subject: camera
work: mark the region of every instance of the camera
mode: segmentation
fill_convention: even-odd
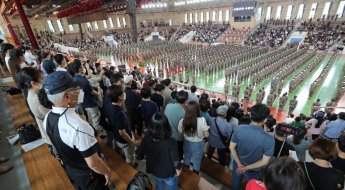
[[[305,128],[297,128],[285,123],[278,123],[275,128],[276,132],[281,134],[288,135],[301,136],[301,137],[305,135],[307,131],[307,129]]]

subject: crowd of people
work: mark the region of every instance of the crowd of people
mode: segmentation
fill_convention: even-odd
[[[6,43],[1,45],[2,60],[8,67],[17,87],[22,89],[31,114],[35,119],[42,136],[54,156],[61,161],[68,176],[78,188],[106,189],[111,176],[111,171],[104,161],[96,137],[99,136],[125,156],[125,162],[136,168],[138,160],[146,159],[146,172],[152,174],[156,185],[156,189],[161,190],[166,186],[170,189],[178,189],[178,179],[183,164],[198,174],[201,170],[201,159],[214,159],[216,149],[219,164],[232,170],[232,190],[240,189],[242,178],[248,180],[246,190],[269,189],[294,189],[298,190],[311,189],[342,189],[344,185],[345,143],[345,113],[334,114],[331,109],[322,111],[318,108],[310,118],[302,114],[295,117],[292,113],[284,122],[280,123],[270,114],[269,107],[259,101],[249,109],[246,99],[242,102],[230,102],[218,99],[211,99],[211,95],[200,91],[193,85],[189,90],[176,88],[170,79],[158,79],[149,74],[141,73],[137,66],[128,71],[117,71],[107,65],[101,65],[92,61],[75,59],[71,62],[63,54],[42,51],[36,55],[29,47],[23,50]],[[282,130],[283,127],[305,132],[297,134]],[[229,164],[226,160],[228,150],[232,156]],[[312,162],[306,159],[307,150],[312,158]],[[298,156],[290,158],[293,152]],[[134,134],[142,138],[137,140]],[[168,47],[162,46],[168,51]]]
[[[206,23],[192,24],[183,24],[180,28],[174,35],[172,38],[173,41],[176,41],[180,39],[187,34],[192,31],[195,31],[195,34],[193,36],[192,41],[194,42],[209,43],[207,44],[215,43],[220,35],[230,26],[228,24],[218,25],[214,23],[210,22]]]
[[[260,24],[257,28],[248,38],[244,43],[246,45],[252,45],[257,46],[255,45],[262,46],[268,46],[274,48],[280,47],[284,42],[293,29],[294,26],[291,21],[291,24],[281,25],[270,27],[268,24],[264,23],[260,23]]]
[[[344,30],[345,26],[345,23],[337,24],[332,23],[329,21],[321,21],[319,20],[313,23],[310,19],[309,21],[304,21],[298,29],[300,31],[306,31],[308,32],[306,37],[304,41],[305,44],[313,46],[313,47],[321,50],[325,50],[337,43],[344,40],[343,39],[343,38],[345,34]]]

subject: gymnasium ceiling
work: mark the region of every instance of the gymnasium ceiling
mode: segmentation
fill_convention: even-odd
[[[100,11],[105,11],[108,13],[116,12],[126,10],[126,5],[129,0],[20,0],[28,16],[29,17],[46,16],[55,15],[59,17],[69,17],[85,13]],[[169,6],[174,6],[175,2],[186,1],[211,1],[213,2],[209,2],[214,6],[216,5],[214,1],[223,2],[230,4],[236,1],[241,1],[239,0],[133,0],[136,1],[136,7],[139,8],[143,5],[150,3],[165,3]],[[16,8],[14,4],[14,0],[1,0],[6,6],[5,13],[11,15],[17,14]],[[280,1],[282,0],[256,0],[259,2],[265,2]],[[195,6],[195,8],[199,5],[195,4],[189,6]],[[187,7],[185,6],[180,6],[179,8]]]

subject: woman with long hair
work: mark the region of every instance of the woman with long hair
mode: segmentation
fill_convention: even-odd
[[[184,145],[183,143],[184,150],[184,166],[185,164],[188,168],[193,157],[193,171],[199,174],[201,161],[203,155],[204,145],[204,138],[206,138],[210,135],[208,131],[210,127],[207,124],[205,118],[201,116],[199,104],[194,101],[190,101],[186,107],[185,117],[180,120],[178,127],[179,132],[184,135]]]
[[[306,134],[288,136],[287,141],[287,143],[291,145],[295,150],[299,161],[305,161],[306,150],[308,149],[312,142],[312,133],[311,129],[307,129],[309,130],[306,130]]]
[[[154,177],[157,190],[163,190],[164,186],[168,186],[168,190],[178,190],[178,177],[181,172],[181,168],[180,159],[178,151],[177,142],[171,136],[171,129],[168,120],[166,116],[160,113],[155,113],[152,117],[150,126],[148,128],[148,134],[143,138],[142,142],[136,151],[136,155],[138,160],[144,159],[146,156],[146,172],[152,174]]]
[[[26,67],[21,70],[18,74],[18,82],[20,88],[24,88],[28,89],[27,101],[29,109],[34,116],[42,137],[45,141],[48,144],[52,144],[51,143],[43,127],[43,121],[45,117],[45,116],[49,111],[50,110],[44,107],[44,106],[40,104],[38,97],[38,93],[42,87],[42,83],[43,79],[42,73],[38,70],[34,68],[28,67]]]

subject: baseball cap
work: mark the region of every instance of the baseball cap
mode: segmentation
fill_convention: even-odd
[[[218,115],[225,116],[227,112],[228,108],[228,106],[226,105],[221,105],[223,106],[219,106],[216,111]]]
[[[124,83],[127,84],[131,81],[133,80],[133,75],[124,75]]]
[[[43,87],[46,93],[46,94],[51,95],[57,94],[65,91],[69,89],[78,87],[78,86],[77,82],[73,80],[72,76],[67,72],[63,71],[56,71],[46,76],[46,77],[43,81]]]

